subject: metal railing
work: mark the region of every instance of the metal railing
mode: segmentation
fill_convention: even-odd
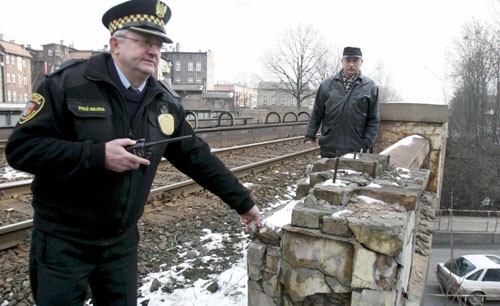
[[[500,232],[499,222],[500,216],[500,211],[472,210],[455,210],[451,211],[447,209],[443,210],[437,210],[434,225],[434,230],[442,232],[486,232],[493,233]]]

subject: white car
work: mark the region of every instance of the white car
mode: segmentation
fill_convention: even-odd
[[[443,293],[452,296],[463,297],[470,306],[482,305],[486,299],[491,300],[500,300],[500,256],[487,254],[465,255],[457,257],[446,262],[437,264],[435,271]]]

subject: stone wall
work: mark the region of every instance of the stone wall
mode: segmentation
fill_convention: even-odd
[[[280,228],[263,227],[256,232],[248,251],[248,305],[403,305],[404,298],[409,289],[411,265],[415,242],[414,236],[420,196],[428,182],[430,171],[389,167],[388,157],[376,154],[363,154],[356,156],[347,156],[337,159],[320,159],[314,164],[310,177],[299,181],[296,193],[298,202],[293,209],[290,224]]]

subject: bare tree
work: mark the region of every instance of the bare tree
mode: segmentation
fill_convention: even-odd
[[[296,101],[296,106],[300,107],[303,101],[311,96],[315,95],[316,90],[325,75],[329,74],[329,70],[334,68],[334,62],[330,62],[330,58],[334,58],[317,31],[310,26],[303,26],[299,24],[297,27],[286,30],[283,36],[278,40],[276,48],[269,51],[263,58],[263,63],[266,68],[277,80],[276,86],[292,96]]]
[[[391,85],[392,82],[390,73],[387,71],[383,62],[379,60],[376,67],[374,72],[370,73],[368,76],[373,78],[379,86],[379,101],[382,103],[393,101],[403,100],[397,92]]]
[[[453,63],[453,77],[455,81],[455,89],[450,103],[449,122],[449,138],[447,144],[446,160],[443,183],[442,203],[447,203],[451,188],[454,190],[455,205],[461,209],[500,209],[500,191],[496,187],[500,182],[500,163],[497,158],[500,153],[500,129],[499,125],[500,107],[500,58],[499,54],[500,44],[499,40],[500,24],[473,21],[464,25],[461,38],[455,42],[455,52],[457,56]],[[483,202],[485,198],[491,199],[485,207]],[[467,179],[474,176],[474,180]]]
[[[321,82],[342,69],[341,60],[340,62],[342,51],[338,48],[327,48],[325,54],[320,58],[318,62],[317,68],[316,80],[313,81],[317,88],[321,83]]]
[[[497,135],[491,135],[491,119],[499,114],[492,114],[491,105],[488,98],[491,94],[492,84],[491,82],[496,74],[495,69],[494,53],[495,47],[491,45],[493,39],[491,30],[486,26],[477,22],[473,22],[464,26],[463,39],[456,43],[456,51],[459,56],[454,65],[454,71],[453,76],[458,87],[451,105],[453,111],[462,114],[467,114],[467,120],[460,122],[451,122],[457,118],[450,118],[450,124],[457,128],[457,131],[469,136],[479,144],[492,137],[497,140]],[[462,95],[457,98],[457,94]]]

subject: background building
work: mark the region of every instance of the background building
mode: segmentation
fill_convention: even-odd
[[[0,51],[1,69],[2,71],[0,75],[2,77],[0,86],[2,95],[0,99],[7,103],[25,103],[31,94],[31,62],[32,56],[23,46],[10,42],[0,40]]]
[[[296,99],[291,94],[286,92],[286,88],[284,84],[279,82],[272,82],[260,81],[257,89],[258,93],[257,96],[258,96],[257,107],[262,108],[273,108],[273,109],[285,107],[296,108]],[[303,101],[301,107],[307,109],[312,109],[314,104],[315,96],[314,94]]]
[[[200,94],[205,91],[214,89],[214,61],[212,52],[209,50],[205,52],[179,52],[179,45],[177,44],[173,51],[164,52],[171,64],[170,76],[172,88],[182,97],[186,97],[193,93]]]

